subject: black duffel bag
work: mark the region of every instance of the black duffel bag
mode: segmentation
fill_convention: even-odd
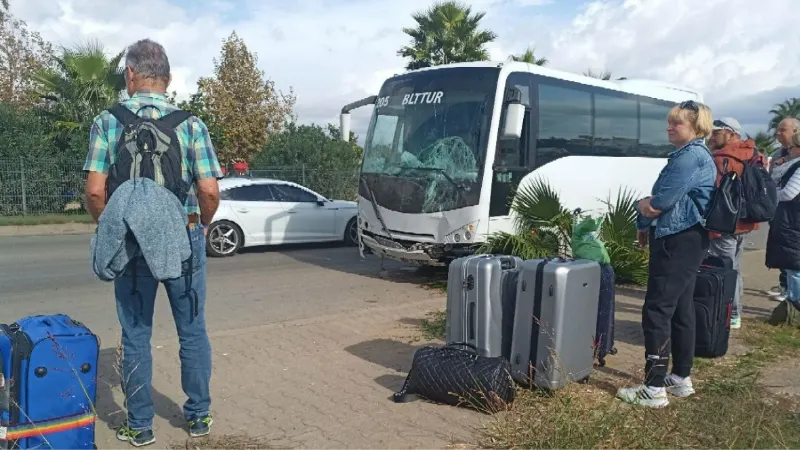
[[[441,347],[425,346],[415,352],[411,367],[401,390],[393,395],[393,401],[397,403],[406,403],[420,397],[434,402],[458,406],[468,406],[477,410],[490,413],[508,408],[515,398],[515,386],[510,375],[510,364],[507,359],[500,357],[483,357],[478,355],[475,347],[466,343],[454,343]]]

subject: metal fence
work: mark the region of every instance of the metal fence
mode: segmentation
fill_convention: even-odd
[[[85,214],[83,195],[86,174],[83,170],[83,161],[59,159],[45,160],[34,160],[24,157],[9,159],[0,159],[0,216],[40,215],[51,214]],[[300,165],[279,167],[254,167],[247,173],[238,176],[270,178],[294,182],[304,186],[332,199],[354,200],[357,194],[359,169],[355,166],[352,170],[336,171],[313,168]]]

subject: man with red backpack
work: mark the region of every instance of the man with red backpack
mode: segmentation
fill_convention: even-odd
[[[765,168],[767,163],[766,158],[758,152],[752,139],[741,140],[741,126],[737,120],[729,117],[714,120],[710,147],[717,169],[717,177],[716,182],[718,186],[723,175],[734,170],[741,178],[745,168],[745,164],[760,164]],[[715,232],[710,232],[710,238],[709,255],[730,259],[733,263],[733,267],[738,273],[737,284],[730,324],[731,328],[741,328],[741,300],[743,288],[740,266],[746,237],[750,232],[759,229],[758,222],[743,220],[738,220],[734,234],[722,234]]]

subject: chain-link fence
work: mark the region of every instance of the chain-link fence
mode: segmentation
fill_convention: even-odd
[[[82,170],[83,161],[53,159],[49,160],[34,160],[24,157],[0,159],[0,216],[38,215],[53,214],[85,214],[83,195],[86,173]],[[357,194],[359,168],[355,166],[352,170],[336,171],[308,167],[301,165],[280,167],[254,167],[246,173],[237,175],[256,178],[270,178],[294,182],[313,190],[330,199],[355,200]]]

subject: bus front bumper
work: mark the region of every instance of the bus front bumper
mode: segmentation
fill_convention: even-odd
[[[450,260],[459,257],[473,253],[468,246],[455,246],[448,244],[424,243],[414,243],[404,244],[382,236],[360,231],[361,243],[374,254],[398,261],[421,266],[434,266],[443,267],[448,265]]]

